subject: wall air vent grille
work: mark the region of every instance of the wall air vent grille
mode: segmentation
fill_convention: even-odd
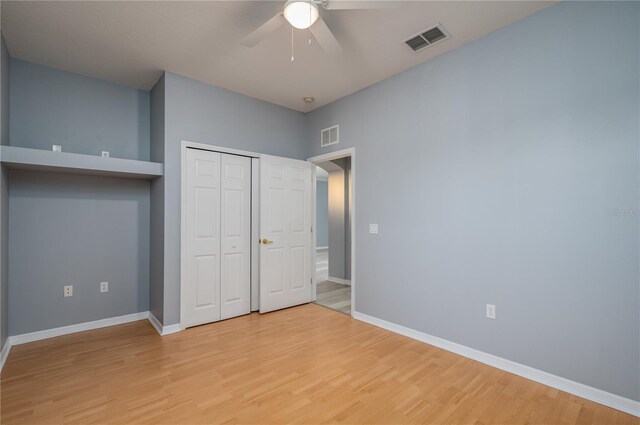
[[[439,24],[427,29],[403,42],[408,46],[415,52],[419,51],[427,47],[447,39],[451,37],[449,33],[446,31],[442,25]]]
[[[331,127],[321,130],[321,147],[323,147],[339,143],[339,124]]]

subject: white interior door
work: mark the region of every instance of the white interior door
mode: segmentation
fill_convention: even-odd
[[[261,235],[260,254],[260,312],[262,313],[311,302],[311,262],[312,240],[311,228],[312,212],[312,164],[304,161],[268,156],[261,156],[260,173],[260,231]]]
[[[220,301],[220,212],[221,154],[197,149],[187,149],[186,178],[186,204],[184,221],[186,225],[185,268],[185,278],[183,294],[185,298],[183,306],[186,310],[183,315],[185,327],[193,326],[220,320],[221,316]]]
[[[251,158],[233,155],[221,154],[221,161],[222,168],[221,177],[222,198],[221,213],[221,320],[250,313],[251,301]]]

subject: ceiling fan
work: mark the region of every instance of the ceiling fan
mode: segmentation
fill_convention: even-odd
[[[309,29],[323,50],[331,54],[340,54],[342,49],[339,43],[320,15],[320,8],[327,10],[370,9],[387,9],[396,7],[392,1],[365,1],[357,0],[353,1],[341,0],[286,0],[283,11],[275,15],[244,39],[240,44],[246,47],[254,47],[287,22],[297,29]]]

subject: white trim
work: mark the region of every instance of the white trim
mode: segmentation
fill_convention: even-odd
[[[317,243],[317,207],[316,203],[317,199],[317,165],[314,163],[311,171],[312,177],[312,188],[311,211],[312,209],[311,226],[312,231],[311,238],[311,247],[315,247]],[[317,252],[317,248],[311,252],[311,301],[313,302],[317,301],[317,260],[316,256]]]
[[[617,395],[583,384],[524,365],[487,353],[406,327],[355,311],[353,318],[390,331],[440,348],[531,380],[583,398],[621,411],[636,416],[640,416],[640,401],[636,401]]]
[[[164,336],[183,331],[181,324],[177,323],[178,324],[166,325],[168,326],[163,326],[163,330],[161,335]]]
[[[163,327],[160,321],[150,312],[149,311],[149,315],[148,320],[153,327],[154,327],[158,334],[162,336]]]
[[[149,313],[148,320],[158,333],[161,336],[165,336],[174,333],[182,331],[180,324],[176,324],[165,326],[163,326],[161,322],[150,312]]]
[[[148,319],[150,313],[146,311],[126,315],[109,318],[88,322],[61,327],[40,331],[18,335],[10,336],[8,340],[12,346],[50,338],[90,330],[128,323],[141,320]]]
[[[181,143],[181,149],[192,148],[223,153],[235,155],[245,156],[253,158],[259,158],[262,154],[254,152],[241,150],[225,147],[190,141],[182,140]]]
[[[251,158],[251,165],[251,242],[251,311],[259,311],[260,279],[260,262],[259,264],[260,246],[254,242],[260,239],[260,162],[259,158]]]
[[[328,276],[326,280],[330,281],[331,282],[346,285],[351,285],[351,281],[352,280],[339,278]]]
[[[316,247],[316,251],[321,250],[328,250],[328,246],[323,246],[319,247]]]
[[[351,317],[356,313],[355,307],[356,275],[356,230],[357,225],[356,204],[356,148],[348,148],[308,158],[309,161],[315,164],[346,157],[351,157],[351,192],[350,190],[351,206],[351,255]],[[318,226],[314,219],[314,228]],[[313,210],[316,208],[314,199]],[[312,269],[315,270],[315,262]]]
[[[0,372],[1,372],[7,360],[9,354],[12,347],[12,345],[8,337],[5,343],[0,352]]]

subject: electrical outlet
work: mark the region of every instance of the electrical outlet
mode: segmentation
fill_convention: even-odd
[[[55,152],[62,152],[62,148],[61,145],[52,145],[52,151]]]
[[[378,224],[370,224],[369,227],[369,233],[372,234],[378,234]]]
[[[73,286],[71,285],[67,285],[69,286],[64,286],[64,297],[72,297],[73,295]]]
[[[107,282],[101,282],[100,285],[100,291],[101,293],[108,292],[109,288],[108,287],[109,283]]]
[[[496,319],[496,306],[491,304],[486,304],[486,317],[490,319]]]
[[[101,154],[102,157],[105,158],[109,158],[110,156],[109,152],[107,151],[102,151]]]

